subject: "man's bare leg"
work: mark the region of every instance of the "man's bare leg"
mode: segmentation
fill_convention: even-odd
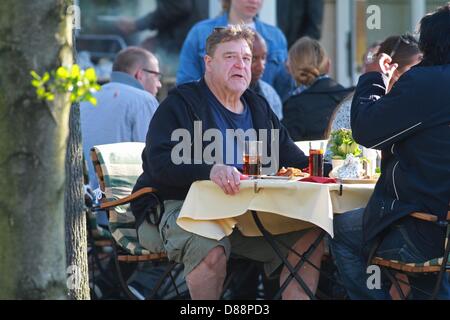
[[[298,274],[302,279],[311,291],[315,294],[319,280],[320,272],[311,266],[309,263],[305,262],[304,264],[298,272]],[[283,300],[309,300],[308,296],[295,279],[292,279],[282,295]],[[302,255],[318,237],[321,233],[321,229],[313,229],[298,240],[295,244],[293,248],[295,251]],[[324,244],[322,240],[308,260],[319,269],[321,264],[322,257],[324,253]],[[296,265],[300,258],[291,252],[288,254],[288,261],[294,266]],[[284,282],[290,273],[288,269],[284,267],[280,276],[280,285]]]
[[[187,286],[188,286],[191,297],[194,300],[216,300],[220,299],[226,274],[226,266],[227,262],[224,250],[222,246],[218,246],[211,250],[198,266],[193,269],[186,277]]]
[[[395,276],[397,278],[400,288],[402,292],[405,297],[408,297],[409,294],[411,289],[410,288],[408,278],[406,274],[397,273]],[[390,289],[390,294],[393,300],[402,300],[401,296],[397,289],[393,284]]]

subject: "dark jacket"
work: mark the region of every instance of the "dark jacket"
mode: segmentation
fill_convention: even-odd
[[[307,36],[318,40],[321,38],[324,7],[324,0],[282,0],[277,2],[277,24],[286,36],[288,43],[288,47],[291,47],[300,37]]]
[[[315,140],[327,139],[328,135],[327,130],[329,126],[331,117],[334,111],[339,104],[351,91],[346,89],[331,78],[323,78],[318,80],[307,89],[299,94],[294,95],[290,97],[284,102],[283,109],[283,118],[282,122],[287,129],[291,137],[294,141]]]
[[[158,31],[157,40],[158,38],[158,46],[161,46],[171,52],[179,53],[186,37],[191,27],[197,22],[208,18],[209,14],[209,4],[208,0],[158,0],[156,10],[150,13],[136,21],[137,29],[142,30],[149,29]]]
[[[180,142],[171,140],[171,136],[175,129],[185,128],[190,132],[190,136],[194,138],[194,121],[202,121],[202,132],[196,132],[195,135],[202,135],[208,129],[217,127],[205,95],[206,83],[202,80],[181,85],[171,90],[168,96],[161,104],[153,116],[147,135],[146,145],[142,155],[143,163],[143,173],[139,178],[133,190],[138,190],[144,187],[155,187],[163,200],[184,200],[192,183],[198,180],[208,180],[212,166],[204,163],[198,164],[185,164],[175,165],[171,159],[172,148]],[[289,137],[285,128],[281,126],[280,122],[264,98],[248,89],[243,95],[248,104],[251,111],[254,129],[269,129],[269,141],[271,141],[270,129],[279,129],[279,166],[290,166],[302,168],[308,166],[308,159]],[[140,210],[139,202],[135,201],[132,207],[133,212]],[[210,142],[204,141],[202,148],[202,152]],[[193,142],[191,155],[194,156],[194,144]],[[271,154],[269,145],[267,154]]]
[[[363,226],[365,240],[370,240],[393,223],[415,211],[423,212],[435,215],[441,220],[445,220],[449,206],[450,192],[450,65],[429,67],[416,66],[402,76],[389,93],[385,95],[386,85],[382,74],[373,72],[363,75],[360,79],[353,99],[351,115],[351,123],[354,137],[357,142],[367,147],[383,150],[383,155],[380,178],[364,213]],[[425,227],[417,230],[416,237],[423,237],[424,241],[430,241],[436,232],[435,224],[427,223]]]

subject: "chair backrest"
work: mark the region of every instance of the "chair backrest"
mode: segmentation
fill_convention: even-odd
[[[94,146],[91,150],[91,156],[97,176],[101,190],[105,193],[107,201],[117,200],[125,197],[131,194],[133,188],[138,178],[143,171],[141,155],[145,144],[140,142],[124,142],[111,144]],[[125,205],[117,206],[109,210],[109,228],[115,240],[119,246],[129,253],[135,255],[142,255],[154,253],[163,249],[162,241],[154,245],[156,249],[152,248],[152,252],[138,243],[138,236],[135,227],[135,219],[130,209],[129,203]],[[154,238],[159,239],[159,234]],[[155,232],[159,232],[155,226]]]

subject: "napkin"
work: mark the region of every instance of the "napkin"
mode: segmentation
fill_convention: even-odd
[[[298,181],[305,182],[322,183],[324,184],[329,183],[336,183],[336,179],[333,178],[323,177],[322,177],[311,176],[304,178]]]

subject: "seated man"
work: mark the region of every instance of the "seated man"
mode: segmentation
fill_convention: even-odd
[[[99,187],[92,161],[90,161],[90,149],[96,145],[124,142],[144,142],[148,129],[150,121],[159,104],[155,96],[161,86],[158,60],[153,54],[146,50],[138,47],[129,47],[119,52],[115,59],[111,76],[111,82],[103,85],[101,90],[95,94],[97,105],[95,106],[88,102],[83,102],[80,108],[81,127],[83,144],[84,156],[88,164],[89,182],[93,191]],[[146,265],[140,265],[138,269],[129,280],[131,290],[140,298],[145,298],[136,292],[136,288],[145,293],[145,286],[151,287],[151,282],[156,283],[153,275],[162,273],[165,268],[151,268]],[[97,222],[101,225],[108,225],[108,220],[105,211],[97,212]]]
[[[273,111],[277,116],[280,121],[282,118],[282,103],[280,98],[274,88],[268,83],[261,79],[265,69],[267,57],[267,46],[265,40],[257,33],[255,33],[255,39],[253,45],[253,50],[252,52],[253,56],[251,68],[251,72],[252,76],[250,86],[251,89],[265,97]]]
[[[105,84],[95,96],[98,104],[95,106],[88,102],[82,102],[80,110],[81,127],[84,153],[85,159],[90,159],[90,149],[96,145],[124,142],[144,142],[150,121],[159,104],[155,97],[161,85],[159,78],[159,64],[157,58],[147,50],[136,47],[129,47],[119,52],[115,59],[110,83]],[[94,169],[91,161],[87,161],[90,185],[93,190],[99,187]]]
[[[251,79],[253,31],[247,27],[231,25],[225,28],[216,28],[207,39],[204,61],[206,68],[205,75],[201,80],[181,85],[170,92],[166,100],[162,103],[151,122],[143,155],[143,173],[139,178],[135,187],[135,191],[145,187],[155,187],[164,201],[165,211],[158,226],[170,259],[184,264],[188,288],[193,299],[219,299],[226,274],[226,263],[231,253],[265,263],[265,272],[271,276],[281,265],[281,261],[266,241],[260,237],[244,237],[236,227],[231,235],[218,241],[185,231],[178,226],[176,221],[190,186],[194,181],[211,179],[228,195],[234,195],[239,192],[242,162],[228,155],[240,147],[234,137],[228,138],[227,129],[257,131],[273,143],[267,145],[268,154],[277,149],[272,155],[282,166],[307,167],[308,159],[292,141],[264,98],[247,89]],[[315,229],[279,235],[279,239],[302,254],[318,236],[319,231]],[[225,143],[220,145],[215,155],[220,157],[211,162],[200,155],[206,154],[210,146],[205,140],[197,141],[194,137],[202,137],[204,132],[214,130],[220,132]],[[317,286],[319,272],[307,264],[299,273],[314,293]],[[187,143],[188,151],[180,160],[175,150],[178,144],[174,137],[180,133],[192,137],[196,141]],[[291,281],[282,298],[291,299],[304,298],[305,294],[295,281]],[[145,203],[147,199],[143,198],[132,203],[134,215],[146,215]],[[319,267],[324,245],[320,245],[310,260]],[[284,267],[279,279],[283,282],[288,277],[288,271]],[[294,264],[299,260],[296,255],[289,253],[288,260]],[[140,233],[148,222],[144,220],[137,232]],[[288,250],[284,249],[284,254],[288,256]]]
[[[438,220],[446,220],[450,197],[450,92],[447,87],[450,82],[450,35],[446,30],[450,30],[450,5],[445,5],[434,13],[426,16],[421,20],[419,46],[423,54],[423,61],[404,74],[386,95],[387,86],[398,65],[391,63],[391,57],[383,52],[370,68],[379,72],[369,72],[361,77],[354,96],[351,113],[351,123],[355,140],[366,147],[380,149],[383,153],[381,168],[381,175],[367,207],[338,216],[334,220],[335,237],[330,245],[341,277],[351,299],[389,299],[389,286],[369,290],[367,283],[370,274],[366,273],[368,257],[371,250],[376,250],[375,255],[382,258],[410,263],[420,263],[443,255],[445,230],[436,224],[412,218],[410,214],[414,212],[423,212],[438,216]],[[431,293],[435,283],[435,275],[421,275],[408,279],[412,285]],[[444,276],[437,298],[449,300],[450,296],[448,277]],[[413,298],[424,298],[420,291],[412,289]]]

